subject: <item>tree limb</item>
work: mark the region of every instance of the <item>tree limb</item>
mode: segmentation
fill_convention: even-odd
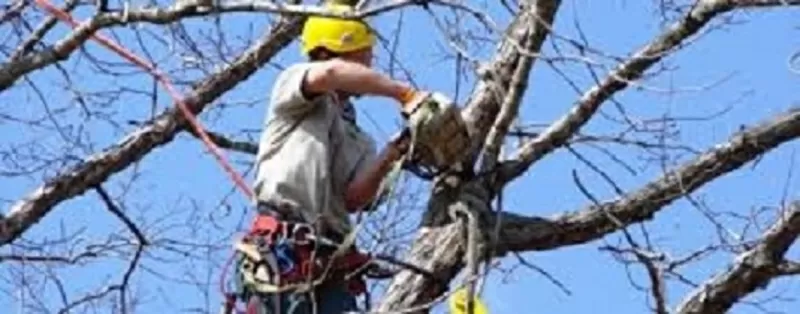
[[[28,1],[16,0],[9,4],[3,6],[8,8],[0,13],[0,25],[8,21],[21,16],[21,13],[26,7],[29,3]]]
[[[701,155],[623,198],[592,206],[580,211],[568,213],[549,219],[534,217],[526,217],[510,213],[503,214],[502,220],[503,224],[499,251],[513,251],[546,250],[569,245],[575,245],[595,240],[620,229],[618,224],[608,219],[606,213],[610,213],[625,226],[650,219],[665,206],[677,199],[700,188],[705,184],[722,176],[777,147],[800,136],[800,108],[795,108],[771,120],[749,128],[733,136],[725,143],[717,145]]]
[[[98,154],[88,157],[85,162],[50,180],[23,199],[12,205],[5,218],[0,223],[0,245],[8,244],[41,219],[55,206],[61,202],[84,193],[88,189],[104,181],[114,174],[123,170],[128,166],[142,158],[152,150],[171,141],[178,132],[185,130],[188,126],[180,110],[172,108],[154,119],[148,124],[134,131],[115,145]],[[299,34],[304,17],[290,17],[282,20],[261,38],[260,42],[252,47],[224,70],[202,81],[185,100],[191,111],[196,114],[202,111],[215,99],[247,78],[269,60]]]
[[[43,38],[45,34],[58,24],[59,20],[55,16],[50,16],[38,26],[22,44],[17,47],[17,48],[9,59],[11,61],[15,61],[31,51],[37,43],[39,43]],[[79,2],[78,0],[68,0],[63,9],[66,12],[70,12],[75,9]],[[27,1],[23,1],[21,2],[27,3]]]
[[[516,153],[514,158],[503,165],[501,183],[509,182],[526,171],[532,164],[566,143],[581,127],[587,123],[602,104],[616,93],[626,88],[630,82],[637,80],[643,75],[645,71],[668,55],[683,42],[698,31],[715,17],[738,7],[764,6],[786,4],[800,4],[800,0],[789,1],[749,0],[699,0],[695,5],[683,18],[672,25],[652,42],[641,49],[625,62],[620,65],[598,84],[586,91],[570,111],[552,124],[534,139],[526,144]]]
[[[523,8],[510,24],[501,40],[492,61],[478,69],[479,79],[473,91],[469,102],[463,110],[462,115],[468,126],[473,143],[470,151],[475,157],[482,149],[488,134],[491,130],[504,103],[518,107],[518,103],[525,90],[525,86],[522,82],[516,86],[511,86],[515,77],[528,77],[528,73],[533,66],[535,60],[532,56],[539,52],[548,35],[561,2],[560,0],[529,0],[522,3]],[[503,97],[512,88],[517,88],[506,102]],[[506,119],[502,117],[497,123],[500,128]],[[513,112],[515,108],[507,107],[508,111]],[[520,73],[514,74],[521,67]]]
[[[147,245],[148,243],[147,239],[144,234],[136,224],[128,217],[124,213],[113,201],[111,197],[105,190],[102,186],[98,184],[95,188],[95,190],[100,196],[107,209],[125,225],[137,239],[140,245]]]
[[[485,154],[484,154],[481,171],[488,171],[496,166],[500,153],[500,149],[511,124],[513,120],[517,117],[522,97],[527,88],[528,75],[533,63],[533,59],[529,57],[523,57],[512,75],[508,91],[503,98],[500,111],[497,116],[487,136],[484,147]]]
[[[737,302],[757,289],[764,289],[774,278],[787,274],[782,269],[784,255],[800,234],[800,202],[794,202],[763,235],[758,243],[751,249],[737,256],[734,265],[728,270],[715,276],[692,292],[677,308],[676,313],[688,314],[693,313],[725,313]]]
[[[366,17],[401,7],[416,4],[413,0],[398,1],[359,12],[335,14],[324,12],[322,7],[279,3],[263,0],[248,0],[246,1],[234,1],[222,3],[212,9],[199,7],[194,3],[179,1],[176,6],[168,8],[150,8],[112,12],[102,12],[95,15],[90,19],[80,24],[74,31],[51,47],[39,52],[19,57],[11,62],[0,64],[0,92],[10,87],[22,76],[56,62],[65,60],[97,31],[109,27],[139,22],[144,22],[156,24],[168,24],[185,18],[229,12],[263,12],[280,13],[294,16],[299,15],[303,16],[310,15],[339,16],[347,18]],[[436,0],[435,2],[445,3],[447,0]]]
[[[206,133],[213,143],[220,148],[235,151],[242,153],[254,155],[258,153],[258,143],[243,141],[239,141],[231,139],[222,134],[215,132],[210,131],[206,131]],[[199,134],[192,129],[189,129],[188,132],[194,136],[199,138]]]
[[[497,97],[505,91],[510,83],[510,76],[520,65],[521,58],[527,57],[532,52],[538,52],[547,36],[561,2],[557,0],[530,1],[523,2],[521,11],[510,24],[492,62],[480,70],[481,77],[472,93],[471,101],[461,113],[470,128],[470,133],[473,140],[471,152],[475,153],[479,152],[500,108],[502,97]],[[463,268],[462,258],[464,253],[462,224],[451,224],[442,226],[427,226],[422,228],[407,254],[409,262],[440,275],[440,280],[450,280]],[[427,305],[440,297],[447,287],[443,287],[428,279],[408,271],[403,271],[394,277],[377,311],[396,313],[400,311],[427,312]],[[426,215],[434,216],[438,213],[445,212],[451,200],[445,193],[439,193],[432,198]],[[474,207],[487,205],[480,200],[466,205],[475,212],[484,213],[489,209]],[[477,181],[465,182],[477,193],[484,192],[482,184]]]
[[[38,255],[30,255],[8,254],[0,255],[0,263],[7,261],[22,262],[42,262],[53,263],[76,264],[82,260],[91,258],[98,257],[98,252],[88,251],[73,256],[60,256]]]
[[[778,266],[778,268],[782,275],[800,275],[800,263],[790,261],[786,261],[784,262]]]

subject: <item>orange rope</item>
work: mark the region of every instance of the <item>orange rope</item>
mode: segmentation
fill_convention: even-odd
[[[254,193],[244,181],[240,174],[234,170],[221,153],[219,149],[211,140],[200,123],[189,109],[184,101],[182,96],[173,86],[168,78],[154,67],[144,60],[110,40],[94,32],[91,37],[102,45],[110,49],[129,61],[143,68],[155,77],[163,86],[187,119],[208,149],[230,176],[234,182],[247,197],[248,201],[253,199]],[[47,0],[35,0],[36,4],[43,8],[59,19],[71,25],[74,30],[79,24],[71,15],[53,5]],[[226,271],[235,255],[231,254],[224,267],[221,274],[219,287],[221,292],[225,298],[225,306],[232,311],[232,295],[225,292],[224,285]]]
[[[214,144],[190,110],[182,99],[182,95],[174,88],[169,79],[146,61],[101,35],[94,33],[91,37],[104,46],[110,49],[131,62],[143,68],[155,77],[163,86],[187,119],[212,154],[230,176],[234,182],[242,191],[247,196],[248,201],[253,199],[254,194],[239,173],[235,171],[222,155],[218,147]],[[53,5],[47,0],[35,0],[36,4],[43,8],[56,17],[70,24],[75,29],[79,24],[71,15]]]

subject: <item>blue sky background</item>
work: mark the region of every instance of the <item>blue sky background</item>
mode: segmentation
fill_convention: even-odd
[[[227,256],[231,232],[247,221],[245,200],[200,142],[184,133],[173,142],[152,152],[135,166],[113,177],[106,187],[159,246],[147,250],[147,258],[131,280],[144,305],[135,309],[136,313],[189,313],[191,308],[216,311],[219,296],[216,285],[222,263]],[[726,139],[742,125],[751,125],[797,105],[799,76],[788,69],[786,60],[800,48],[798,9],[758,10],[732,14],[735,24],[721,26],[665,60],[672,70],[644,82],[644,90],[628,89],[614,97],[636,121],[670,116],[697,117],[726,113],[709,121],[679,121],[673,128],[678,137],[667,141],[704,150]],[[492,272],[482,297],[493,313],[648,313],[649,295],[632,287],[624,266],[598,247],[619,243],[619,233],[585,245],[522,254],[526,259],[552,274],[573,293],[568,296],[536,272],[519,266],[514,256],[502,260],[501,267],[512,272]],[[58,72],[51,67],[30,75],[52,107],[68,108],[62,112],[44,106],[32,89],[21,84],[0,94],[0,112],[18,117],[42,117],[48,110],[56,111],[58,123],[94,145],[88,150],[70,148],[48,120],[32,130],[0,119],[0,149],[32,141],[41,146],[34,155],[55,158],[67,153],[77,159],[105,148],[136,128],[133,124],[116,126],[97,118],[85,119]],[[619,58],[633,53],[664,29],[655,1],[623,1],[603,2],[577,0],[564,1],[555,26],[559,35],[577,39],[576,19],[592,47]],[[797,162],[795,141],[692,194],[712,211],[746,215],[762,207],[778,207],[783,199],[797,199],[800,181],[790,167]],[[508,187],[505,197],[505,210],[528,215],[547,216],[582,209],[590,204],[573,183],[570,171],[576,170],[598,199],[613,199],[613,190],[564,148],[546,157]],[[456,96],[453,60],[442,60],[451,52],[428,14],[415,8],[383,15],[374,21],[384,35],[390,35],[403,14],[396,59],[412,72],[418,86]],[[295,42],[272,61],[219,100],[217,106],[201,115],[205,126],[244,139],[257,139],[257,133],[241,134],[242,129],[257,131],[267,105],[264,99],[280,66],[300,60]],[[129,236],[123,225],[106,211],[93,191],[63,203],[25,235],[25,240],[41,242],[76,232],[81,239],[72,241],[77,251],[91,243],[110,241],[116,243]],[[661,211],[647,226],[653,243],[671,256],[679,257],[715,242],[717,233],[712,224],[686,200],[679,200]],[[545,63],[539,62],[532,72],[519,117],[525,124],[547,124],[567,112],[579,95]],[[82,92],[124,88],[151,90],[153,81],[93,42],[85,47],[92,56],[115,64],[114,70],[131,73],[119,78],[95,73],[85,58],[76,54],[63,64]],[[615,183],[631,193],[660,175],[662,169],[639,149],[607,143],[601,145],[632,166],[636,173],[630,173],[597,149],[577,144],[575,148],[613,177]],[[67,293],[73,300],[121,277],[133,248],[128,245],[104,258],[84,264],[52,267],[68,287]],[[25,303],[34,302],[30,294],[41,295],[53,312],[61,306],[55,284],[42,282],[43,267],[5,263],[0,268],[0,304],[8,304],[9,313],[22,313],[12,279],[26,273],[33,287],[25,293]],[[393,102],[368,96],[357,103],[362,125],[382,143],[399,128],[400,118]],[[259,14],[232,14],[220,19],[235,54],[247,45],[241,38],[256,38],[267,21]],[[0,199],[7,208],[61,168],[59,163],[49,163],[47,170],[31,176],[17,176],[0,180]],[[153,113],[148,95],[126,94],[97,110],[113,114],[116,121],[145,120]],[[719,252],[681,269],[684,276],[699,283],[729,265],[734,255]],[[800,293],[797,279],[776,279],[766,292],[754,293],[748,301],[763,300],[782,292],[787,298]],[[584,64],[561,63],[557,66],[584,91],[593,84]],[[599,115],[581,131],[589,135],[615,135],[625,128]],[[151,37],[145,39],[149,53],[168,61],[164,66],[176,70],[179,59]],[[673,308],[691,289],[670,280],[668,302]],[[213,31],[213,20],[193,19],[183,25],[194,34]],[[774,300],[766,305],[771,310],[795,313],[800,301]],[[227,156],[252,181],[251,173],[245,173],[252,156],[228,152]],[[115,29],[115,35],[138,53],[143,54],[130,30]],[[502,8],[493,3],[486,9],[503,29],[509,18]],[[468,50],[483,60],[492,54],[495,44],[479,46],[471,43]],[[174,241],[213,244],[207,247],[192,247],[190,258],[166,248],[189,248]],[[634,264],[629,269],[636,283],[648,287],[643,267]],[[721,214],[718,218],[733,231],[740,232],[743,221]],[[45,251],[66,256],[71,247],[63,244],[48,244]],[[173,105],[160,87],[155,113]],[[462,80],[457,99],[463,102],[474,81]],[[497,33],[488,34],[472,21],[460,27],[496,39]],[[415,209],[405,214],[404,223],[413,227],[422,211]],[[754,306],[738,305],[731,313],[761,313]],[[693,156],[683,153],[663,162],[670,167]],[[610,101],[600,111],[615,118],[621,115]],[[61,26],[47,37],[51,41],[64,35],[67,27]],[[196,71],[180,73],[182,79],[196,79],[205,75]],[[426,183],[412,182],[403,187],[411,191],[424,189]],[[380,48],[378,64],[385,68],[389,54]],[[762,224],[771,222],[774,210],[758,216]],[[20,252],[20,245],[0,249],[1,254]],[[589,55],[609,67],[616,65],[611,59]],[[640,134],[635,139],[655,141],[654,135]],[[543,53],[554,56],[553,46],[547,42]],[[559,47],[571,54],[577,53],[560,40]],[[800,259],[796,244],[789,257]],[[9,167],[10,159],[3,155],[3,171]],[[164,31],[163,27],[146,26],[148,30]],[[473,2],[473,7],[484,8],[483,2]],[[219,206],[222,201],[230,204],[229,210]],[[598,75],[604,75],[608,69],[597,69]]]

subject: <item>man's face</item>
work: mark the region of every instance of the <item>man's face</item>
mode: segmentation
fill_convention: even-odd
[[[346,60],[359,63],[365,66],[370,67],[372,66],[373,55],[373,51],[371,47],[366,48],[356,51],[350,52],[343,56]]]

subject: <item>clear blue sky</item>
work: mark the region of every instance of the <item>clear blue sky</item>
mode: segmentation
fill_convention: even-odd
[[[672,71],[647,81],[645,91],[629,89],[615,97],[635,119],[654,119],[665,115],[705,117],[732,106],[723,116],[709,121],[678,122],[679,142],[701,151],[725,139],[734,131],[783,111],[797,103],[799,76],[788,71],[787,58],[800,48],[797,9],[755,10],[734,16],[736,24],[717,29],[666,60]],[[106,189],[124,200],[127,212],[155,237],[228,246],[228,233],[239,225],[244,202],[214,160],[195,139],[184,134],[168,146],[157,149],[136,166],[137,183],[123,195],[124,186],[131,180],[133,167],[113,177]],[[568,297],[538,273],[519,267],[509,274],[493,272],[482,296],[492,313],[647,313],[649,295],[634,288],[628,280],[625,267],[597,247],[618,242],[618,234],[586,245],[523,254],[531,262],[551,273],[573,293]],[[132,279],[146,304],[135,313],[176,313],[210,304],[213,312],[219,299],[216,281],[227,251],[194,249],[195,260],[188,259],[162,248],[147,251],[150,257]],[[614,56],[626,56],[639,48],[663,29],[653,1],[607,1],[565,0],[555,25],[560,35],[578,39],[575,23],[576,18],[592,46]],[[536,164],[528,173],[510,186],[505,198],[507,212],[546,216],[585,208],[589,203],[573,183],[570,173],[574,168],[601,200],[615,197],[612,189],[567,151],[562,149]],[[796,159],[797,143],[790,143],[764,157],[755,168],[750,164],[693,194],[715,212],[730,211],[744,215],[761,206],[778,206],[782,198],[797,199],[800,179],[786,171]],[[397,59],[414,74],[414,80],[424,88],[455,95],[453,62],[440,59],[449,49],[428,15],[418,9],[405,9]],[[25,235],[28,240],[55,239],[62,233],[82,232],[78,248],[114,235],[128,237],[125,228],[104,210],[94,192],[63,203]],[[267,65],[220,100],[233,108],[208,110],[201,118],[214,131],[233,132],[258,129],[267,105],[264,100],[278,69]],[[711,224],[688,201],[680,200],[668,207],[646,225],[655,244],[674,257],[706,246],[717,235]],[[532,73],[520,116],[525,123],[548,123],[566,112],[579,95],[546,64],[540,62]],[[53,67],[30,76],[45,93],[51,106],[71,108],[57,120],[74,128],[83,125],[97,152],[135,128],[124,124],[119,131],[100,119],[83,120]],[[576,148],[607,172],[622,188],[632,192],[659,175],[659,166],[642,159],[644,151],[611,144],[603,145],[636,169],[633,175],[597,150],[580,144]],[[72,299],[111,280],[118,281],[127,261],[111,256],[102,262],[58,268]],[[65,65],[82,91],[126,87],[150,90],[151,82],[145,74],[115,79],[94,74],[85,59],[74,55]],[[362,125],[382,144],[400,121],[394,105],[385,99],[366,98],[357,103]],[[81,150],[67,150],[57,133],[40,127],[34,131],[0,121],[0,148],[35,140],[56,156],[66,152],[80,158],[87,154]],[[46,110],[31,89],[19,87],[0,94],[0,112],[22,117],[41,117]],[[152,110],[147,96],[127,94],[124,101],[110,102],[117,119],[146,120]],[[31,177],[21,176],[0,181],[0,197],[5,208],[41,183],[41,173]],[[682,270],[685,276],[700,283],[732,262],[732,255],[719,252]],[[9,275],[21,269],[6,262],[0,269],[0,304],[10,305],[9,313],[18,313],[19,302],[11,298]],[[786,297],[800,293],[797,279],[775,280],[766,293],[753,294],[749,301],[762,300],[782,291]],[[561,68],[585,91],[592,83],[583,65],[571,63]],[[223,19],[227,39],[234,41],[237,51],[244,45],[236,37],[260,32],[237,26],[230,17]],[[613,135],[623,130],[600,116],[582,131],[591,134]],[[57,310],[60,300],[52,282],[27,292],[47,295],[45,302]],[[670,280],[668,300],[673,307],[688,293],[688,287]],[[272,61],[284,65],[299,59],[297,44],[293,44]],[[399,13],[383,15],[376,21],[386,36],[396,26]],[[800,306],[799,302],[771,301],[768,309],[790,312]],[[118,58],[92,43],[87,50],[109,62],[120,62]],[[629,268],[638,285],[648,285],[642,266],[636,265]],[[209,30],[208,21],[196,19],[184,25],[190,31]],[[504,27],[508,18],[499,7],[491,7],[492,17]],[[482,59],[492,52],[494,44],[470,49]],[[263,18],[254,13],[235,16],[264,26]],[[241,163],[251,160],[251,156],[228,152],[228,159]],[[162,89],[159,93],[158,112],[171,105]],[[740,305],[731,313],[759,313],[754,306]],[[130,46],[137,47],[129,30],[117,33]],[[607,115],[620,117],[610,101],[600,110]],[[720,216],[735,231],[741,231],[741,221]],[[226,196],[233,209],[228,216],[218,205]],[[473,82],[464,81],[458,99],[463,101]],[[181,285],[152,273],[156,271],[187,282]],[[153,45],[150,52],[166,59],[166,49]],[[378,51],[380,65],[386,65],[388,52]],[[517,265],[513,257],[502,261],[505,269]],[[53,244],[52,249],[65,254],[67,246]],[[608,65],[615,65],[611,60],[590,56]],[[678,94],[652,90],[682,89]],[[196,289],[191,282],[199,282],[208,289]],[[790,256],[800,260],[796,245]],[[545,52],[552,56],[552,46],[545,43]],[[641,136],[636,138],[654,141],[653,136]],[[41,272],[27,267],[28,275]],[[713,85],[711,89],[696,91],[699,87]],[[48,168],[47,177],[59,168]],[[64,27],[53,35],[64,35]],[[11,253],[6,246],[0,252]]]

